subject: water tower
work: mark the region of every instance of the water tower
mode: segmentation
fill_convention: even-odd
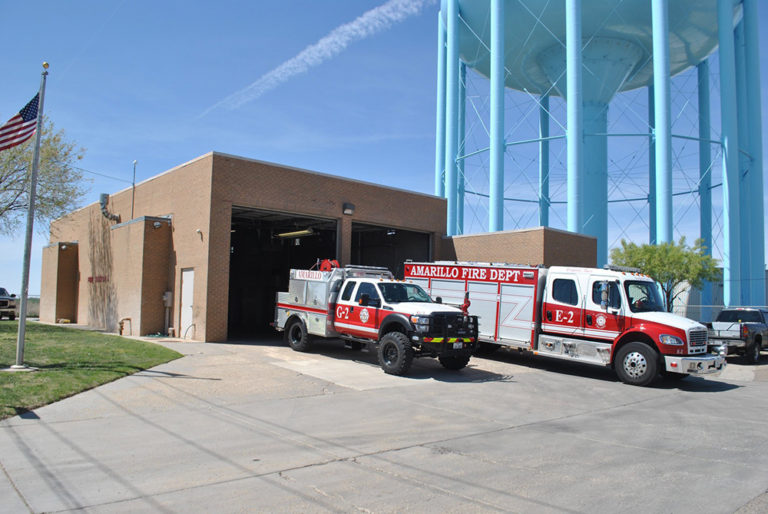
[[[726,305],[765,305],[765,264],[757,0],[550,0],[442,0],[438,23],[438,71],[435,194],[447,198],[447,234],[463,233],[464,180],[462,175],[465,104],[463,82],[467,67],[488,78],[490,91],[488,135],[488,200],[488,231],[504,230],[504,157],[518,142],[506,140],[504,122],[504,88],[523,91],[539,104],[540,132],[535,142],[541,147],[539,191],[539,225],[549,225],[548,155],[549,97],[562,97],[567,105],[564,140],[567,148],[567,230],[594,236],[598,242],[598,265],[607,263],[608,177],[607,151],[611,140],[606,121],[610,101],[621,92],[648,87],[648,125],[653,129],[645,135],[650,149],[647,195],[650,242],[660,243],[673,241],[672,139],[670,104],[670,78],[694,66],[698,67],[700,178],[698,185],[700,234],[707,248],[712,248],[712,183],[721,179],[710,175],[710,144],[722,147],[722,262],[724,269],[724,301]],[[708,57],[717,49],[719,58],[721,133],[715,142],[710,134]],[[703,303],[711,302],[711,292],[704,291]]]

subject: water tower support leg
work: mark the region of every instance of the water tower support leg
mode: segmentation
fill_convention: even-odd
[[[447,12],[446,24],[447,32],[446,57],[446,128],[445,179],[447,203],[447,221],[446,234],[450,236],[455,235],[457,218],[456,213],[457,192],[456,188],[457,164],[456,160],[457,154],[458,129],[457,123],[459,68],[458,35],[458,0],[446,0]]]
[[[458,123],[458,155],[462,157],[465,153],[465,135],[466,113],[466,65],[461,62],[460,67],[459,94]],[[456,234],[460,235],[463,234],[464,220],[465,174],[464,176],[465,164],[464,158],[458,160],[457,185],[457,221]]]
[[[655,139],[655,122],[654,118],[655,106],[654,98],[655,92],[653,85],[648,85],[648,107],[649,143],[649,155],[648,159],[649,169],[649,186],[648,191],[649,213],[649,244],[657,244],[657,225],[656,210],[657,206],[656,189],[656,159],[655,150],[656,146]]]
[[[539,146],[539,225],[545,227],[549,227],[549,207],[550,203],[549,190],[549,143],[548,139],[550,131],[549,108],[549,95],[545,94],[540,97],[539,105],[539,135],[540,139]]]
[[[489,231],[498,231],[503,230],[503,218],[504,208],[503,204],[504,186],[504,92],[505,74],[504,63],[505,59],[504,50],[504,0],[491,0],[490,15],[491,21],[490,62],[490,166]]]
[[[727,306],[738,306],[741,302],[740,283],[741,272],[740,267],[740,238],[738,214],[739,208],[738,132],[735,74],[735,59],[732,20],[733,16],[733,2],[729,0],[718,0],[718,28],[720,75],[721,86],[720,92],[723,156],[723,261],[724,303]]]
[[[567,156],[567,229],[572,232],[582,233],[583,229],[583,208],[582,204],[583,172],[583,163],[582,156],[584,140],[583,136],[582,87],[582,71],[581,0],[566,0],[566,61],[567,83],[567,130],[566,134]]]
[[[710,113],[709,65],[706,59],[697,66],[698,78],[698,111],[699,143],[699,162],[700,170],[699,189],[700,211],[700,238],[702,239],[706,254],[712,255],[712,209],[711,186],[711,147],[709,141],[711,137]],[[713,303],[711,282],[704,282],[701,291],[701,321],[711,321],[711,311],[709,306]]]
[[[656,185],[657,243],[673,242],[672,195],[671,122],[670,105],[670,73],[669,50],[668,11],[668,0],[652,0],[653,57],[655,121],[654,125],[655,129]]]
[[[749,235],[749,224],[751,216],[751,196],[749,192],[749,183],[751,172],[750,158],[747,153],[749,137],[748,128],[748,113],[746,83],[744,27],[742,19],[734,30],[734,41],[736,76],[736,88],[737,118],[739,138],[739,151],[738,155],[739,169],[739,227],[741,238],[740,260],[741,278],[741,302],[745,305],[752,305],[750,284],[751,268],[750,262],[752,241]]]
[[[756,305],[766,306],[765,277],[765,239],[763,193],[763,162],[761,108],[761,94],[758,19],[758,0],[743,0],[746,62],[746,81],[749,124],[749,153],[751,157],[750,190],[752,209],[750,223],[750,237],[752,241],[751,273],[752,302]]]
[[[445,184],[444,180],[445,162],[446,119],[446,29],[443,20],[443,12],[438,12],[438,21],[437,89],[436,96],[437,100],[436,111],[436,143],[435,166],[435,196],[441,197],[445,198]]]

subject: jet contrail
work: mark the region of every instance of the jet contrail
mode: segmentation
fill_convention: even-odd
[[[257,98],[294,76],[305,72],[337,55],[347,48],[352,42],[362,40],[385,30],[395,24],[420,13],[425,6],[435,3],[436,0],[391,0],[366,12],[353,21],[338,27],[317,42],[307,47],[294,57],[264,75],[248,86],[232,94],[205,110],[200,117],[219,107],[224,107],[230,110],[236,109],[244,104]]]

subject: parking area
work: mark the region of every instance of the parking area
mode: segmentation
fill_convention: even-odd
[[[340,343],[321,343],[313,353],[294,353],[275,337],[226,344],[163,342],[186,357],[0,423],[0,511],[7,512],[198,512],[207,511],[404,512],[768,512],[768,355],[756,367],[731,357],[726,372],[716,378],[692,378],[641,389],[620,383],[609,370],[506,352],[472,360],[463,372],[446,371],[433,359],[416,360],[409,377],[385,376],[372,354],[344,349]]]

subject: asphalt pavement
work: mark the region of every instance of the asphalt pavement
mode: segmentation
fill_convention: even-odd
[[[340,343],[324,343],[311,353],[294,353],[276,337],[225,344],[162,341],[185,357],[0,423],[0,512],[479,512],[682,513],[768,512],[768,354],[759,365],[749,365],[734,356],[721,376],[661,382],[645,389],[619,383],[610,370],[501,351],[487,358],[475,358],[460,372],[445,371],[435,359],[418,359],[408,377],[385,376],[372,353],[344,349]]]

